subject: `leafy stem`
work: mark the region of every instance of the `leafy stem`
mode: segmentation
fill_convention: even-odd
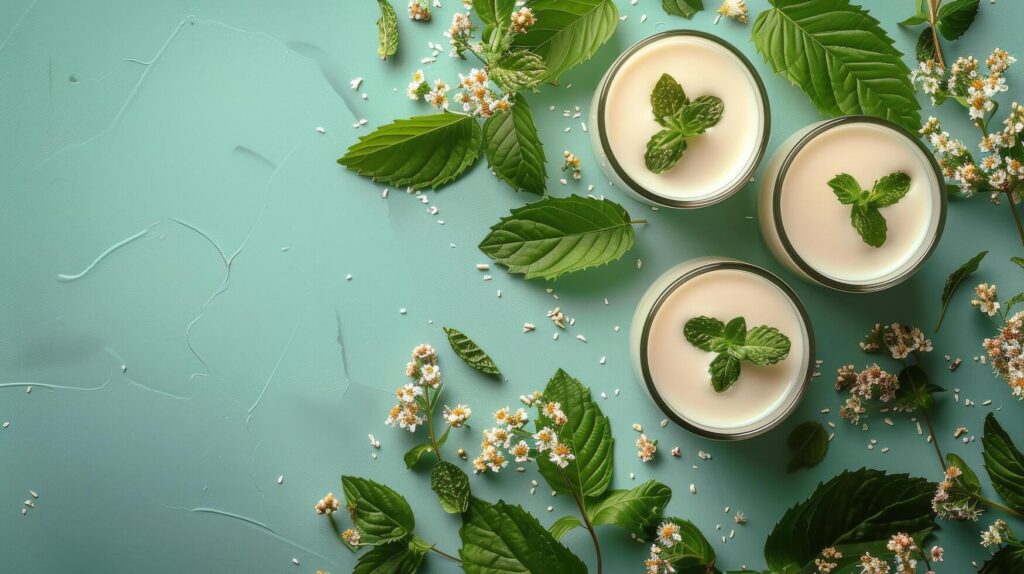
[[[436,405],[437,399],[440,395],[443,385],[442,383],[432,394],[428,388],[426,395],[426,414],[429,438],[435,455],[440,462],[444,460],[441,453],[439,444],[436,438],[434,427],[434,409]]]
[[[932,32],[932,38],[935,51],[936,61],[942,69],[946,68],[939,39],[939,32],[937,29],[937,14],[941,0],[927,0],[929,13],[929,22]]]
[[[972,492],[971,497],[983,504],[992,508],[1003,512],[1018,519],[1024,520],[1024,513],[1012,509],[1002,504],[992,500],[979,494],[973,494]]]
[[[462,564],[462,560],[441,550],[438,549],[435,544],[430,547],[430,551],[431,551],[441,556],[457,563],[461,565]]]
[[[589,533],[594,546],[597,565],[597,573],[601,574],[603,569],[601,551],[596,531],[589,518],[582,496],[574,488],[570,486],[570,490],[574,500],[579,510],[585,527]],[[572,484],[562,467],[558,467],[563,479],[568,486]]]

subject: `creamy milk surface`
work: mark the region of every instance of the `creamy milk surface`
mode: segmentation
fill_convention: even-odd
[[[653,384],[668,406],[683,418],[699,426],[713,430],[737,428],[755,423],[771,415],[791,392],[796,392],[803,378],[806,352],[804,330],[799,312],[787,295],[771,282],[755,274],[740,270],[725,269],[706,272],[684,282],[668,296],[653,319],[648,340],[647,358]],[[711,385],[708,367],[717,354],[700,350],[685,339],[682,329],[687,320],[702,315],[713,317],[725,322],[742,315],[749,329],[759,325],[776,327],[791,340],[791,350],[786,359],[772,366],[758,366],[748,362],[742,362],[740,377],[732,387],[719,394]]]
[[[935,211],[939,209],[934,172],[923,152],[901,134],[885,127],[868,123],[851,123],[837,126],[814,137],[797,153],[784,179],[780,203],[783,228],[798,255],[819,272],[834,279],[849,282],[869,282],[894,274],[917,259],[930,241]],[[864,189],[870,190],[876,180],[898,170],[910,175],[910,190],[897,204],[880,209],[888,228],[886,242],[877,249],[866,244],[851,224],[851,207],[840,203],[827,182],[839,173],[851,174]]]
[[[623,63],[608,87],[604,121],[611,152],[629,178],[652,193],[673,199],[693,199],[713,195],[730,187],[754,160],[759,147],[764,121],[760,96],[754,80],[740,59],[723,46],[707,39],[693,36],[670,36],[644,46]],[[688,147],[677,165],[662,174],[655,174],[646,168],[644,156],[648,140],[663,128],[655,121],[649,95],[663,73],[667,73],[680,83],[690,100],[703,95],[713,95],[723,100],[724,110],[721,121],[706,132],[687,141]]]

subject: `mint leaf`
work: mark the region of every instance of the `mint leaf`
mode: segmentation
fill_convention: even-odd
[[[423,443],[413,447],[403,455],[403,460],[407,468],[410,469],[414,468],[425,454],[433,453],[433,446],[429,443]]]
[[[437,188],[458,178],[478,157],[482,137],[479,122],[467,115],[448,112],[397,120],[361,137],[359,142],[350,147],[338,163],[359,174],[398,187],[410,187],[414,189]]]
[[[1010,311],[1014,306],[1023,302],[1024,302],[1024,293],[1018,293],[1005,302],[1005,311],[1008,316]]]
[[[927,15],[917,14],[906,19],[898,23],[899,26],[904,27],[914,27],[929,22],[929,19]]]
[[[994,553],[992,557],[984,562],[977,574],[1019,574],[1021,565],[1024,564],[1024,544],[1020,541],[1011,541]]]
[[[373,547],[359,558],[351,574],[415,574],[419,569],[424,559],[426,551],[404,541],[400,541]]]
[[[769,0],[772,8],[761,12],[752,27],[752,41],[774,71],[802,89],[822,114],[831,117],[860,114],[883,117],[915,132],[920,126],[920,106],[909,78],[910,71],[890,38],[877,20],[861,7],[844,0]]]
[[[724,102],[716,96],[706,95],[697,98],[684,107],[683,118],[687,132],[690,137],[704,133],[708,128],[712,127],[719,122],[724,110]]]
[[[728,353],[721,353],[710,364],[709,369],[712,385],[715,391],[720,393],[729,389],[738,379],[740,372],[740,359]]]
[[[505,92],[517,92],[530,89],[535,89],[541,82],[546,70],[543,59],[528,50],[513,50],[491,60],[488,64],[489,76],[492,81]]]
[[[893,405],[895,409],[907,411],[919,408],[929,410],[935,405],[934,393],[943,392],[943,388],[930,383],[927,372],[917,364],[907,366],[898,373],[898,379],[899,385]]]
[[[953,295],[956,290],[963,281],[977,270],[981,262],[989,251],[982,251],[963,264],[950,274],[946,281],[943,289],[941,298],[942,304],[940,315],[934,331],[938,332]]]
[[[656,120],[664,127],[666,118],[677,116],[679,112],[689,101],[682,87],[671,75],[663,73],[655,85],[650,97],[653,114]]]
[[[537,278],[554,279],[561,275],[608,263],[619,258],[633,246],[634,232],[627,212],[619,205],[611,201],[573,195],[565,198],[548,197],[516,209],[491,227],[491,231],[479,245],[480,250],[513,273],[523,273],[527,279]]]
[[[412,533],[415,523],[413,512],[407,501],[400,495],[389,487],[369,479],[350,476],[342,476],[342,483],[346,501],[346,506],[351,516],[353,523],[362,533],[363,542],[373,545],[401,540]]]
[[[813,563],[823,548],[834,546],[844,555],[835,571],[846,572],[849,565],[856,563],[865,551],[875,556],[888,554],[885,546],[893,532],[902,531],[911,535],[919,547],[923,547],[923,540],[937,527],[931,505],[935,485],[922,478],[912,478],[905,474],[887,474],[880,470],[863,469],[855,471],[846,471],[818,486],[808,499],[787,510],[766,541],[764,553],[769,569],[774,572],[814,572]]]
[[[980,0],[952,0],[951,2],[943,3],[936,14],[936,26],[943,38],[950,41],[958,39],[966,32],[974,21],[978,13]]]
[[[712,350],[718,352],[725,352],[731,348],[744,345],[746,338],[746,323],[744,317],[736,317],[727,323],[724,328],[722,337],[717,341],[712,343]],[[742,358],[739,354],[736,358]]]
[[[862,238],[867,245],[878,248],[885,242],[887,233],[887,226],[884,218],[876,207],[864,207],[857,205],[851,210],[851,221],[854,228]]]
[[[841,173],[831,179],[828,184],[840,202],[845,205],[855,204],[859,202],[865,194],[854,177],[845,173]]]
[[[684,324],[684,336],[688,342],[702,350],[711,352],[713,342],[718,339],[724,334],[725,324],[721,321],[712,317],[702,316],[690,319]]]
[[[468,507],[470,494],[469,479],[465,472],[450,462],[440,460],[434,467],[431,473],[431,489],[438,495],[440,503],[445,512],[453,514],[464,512]]]
[[[672,563],[676,570],[684,574],[692,574],[714,572],[713,565],[716,559],[716,553],[700,530],[690,521],[676,517],[671,517],[666,520],[679,526],[681,540],[670,547],[663,549],[661,557]]]
[[[563,470],[545,456],[538,457],[537,462],[540,473],[555,492],[569,494],[578,493],[585,497],[597,497],[604,493],[610,485],[613,471],[613,442],[609,420],[591,396],[591,390],[559,368],[543,391],[544,401],[559,402],[569,421],[557,428],[559,440],[568,444],[576,458]],[[535,422],[538,430],[545,426],[556,427],[547,417],[539,416]]]
[[[543,148],[531,110],[522,96],[516,94],[511,110],[494,114],[484,122],[483,131],[485,142],[485,153],[490,166],[498,178],[506,182],[515,189],[537,194],[544,195],[546,188],[546,160]]]
[[[829,444],[828,435],[823,426],[815,421],[807,421],[794,428],[786,441],[791,453],[790,461],[787,467],[787,472],[793,472],[801,468],[810,468],[815,466],[823,460],[827,452]]]
[[[640,536],[644,535],[646,529],[656,524],[660,519],[672,495],[671,489],[662,483],[650,480],[630,490],[616,490],[608,492],[599,499],[586,500],[587,512],[592,525],[615,525],[626,529]]]
[[[983,455],[985,466],[995,490],[1011,509],[1019,513],[1024,512],[1024,454],[1016,447],[1008,434],[998,422],[993,414],[989,413],[985,420],[983,442]]]
[[[781,333],[777,328],[762,325],[755,327],[746,333],[746,339],[743,345],[743,354],[745,359],[758,365],[769,365],[777,363],[787,357],[791,347],[790,339]]]
[[[687,18],[692,18],[698,12],[704,10],[703,0],[662,0],[663,9],[669,14],[680,16]]]
[[[519,574],[531,572],[556,572],[568,574],[586,574],[587,570],[583,562],[555,540],[551,533],[543,527],[537,519],[519,506],[510,505],[500,501],[492,505],[473,496],[463,519],[460,535],[463,545],[459,551],[464,572],[468,574]]]
[[[556,541],[561,539],[566,534],[576,528],[582,526],[580,520],[573,516],[564,516],[555,521],[548,529],[552,536]]]
[[[484,25],[482,35],[485,42],[489,40],[492,33],[496,30],[502,30],[510,25],[510,18],[515,6],[515,0],[472,0],[473,11]]]
[[[652,173],[663,173],[676,165],[687,147],[686,137],[678,130],[671,128],[660,130],[648,141],[645,154],[645,165]]]
[[[498,368],[490,357],[471,339],[463,333],[453,328],[448,327],[444,327],[443,330],[447,336],[450,345],[455,354],[469,366],[481,372],[491,375],[500,375]]]
[[[867,200],[870,204],[878,208],[887,207],[895,204],[907,194],[910,188],[911,181],[910,176],[903,172],[894,172],[894,173],[884,176],[875,182],[871,191],[868,195]]]
[[[536,0],[530,4],[538,24],[532,27],[524,34],[514,36],[512,43],[514,47],[528,50],[544,60],[546,71],[542,78],[543,82],[554,82],[564,72],[593,56],[596,52],[613,34],[618,24],[618,12],[613,0],[576,0],[569,2],[562,0]]]
[[[382,60],[386,60],[388,56],[393,56],[397,53],[398,45],[398,38],[397,15],[394,9],[387,0],[378,0],[381,15],[377,22],[379,46],[378,53]]]

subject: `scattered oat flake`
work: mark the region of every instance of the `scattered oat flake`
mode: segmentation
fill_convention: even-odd
[[[523,332],[526,333],[530,332],[535,330],[535,325],[531,323],[524,323],[523,326]]]
[[[587,339],[582,335],[576,335],[576,338],[581,341],[585,343],[587,342]]]
[[[282,485],[284,481],[284,476],[280,474],[276,481],[278,485]]]
[[[950,365],[949,367],[950,371],[954,371],[959,367],[961,363],[961,359],[960,358],[956,358]]]
[[[325,128],[317,126],[315,129],[316,132],[322,135],[325,134]]]
[[[606,356],[602,356],[599,360],[599,364],[604,365],[606,364]]]
[[[663,428],[667,426],[669,421],[667,420],[669,419],[664,419],[660,422],[660,426]]]
[[[641,24],[647,20],[647,15],[645,14],[643,14],[640,19]]]
[[[691,483],[689,486],[689,490],[691,494],[696,494],[696,488],[695,484]]]
[[[681,457],[681,452],[680,447],[677,446],[672,448],[671,453],[672,456],[677,458]]]
[[[297,566],[301,563],[299,561],[297,558],[293,558],[292,561],[293,564]]]
[[[894,426],[894,421],[890,417],[886,417],[883,421],[886,425],[890,426]]]
[[[476,264],[476,269],[482,271],[488,271],[491,269],[490,268],[489,264],[485,263],[478,263],[480,264]]]
[[[358,77],[350,81],[350,85],[352,90],[358,90],[363,81],[363,77]]]
[[[642,432],[643,430],[642,426],[638,423],[634,423],[633,425],[632,423],[632,429],[637,432]]]
[[[617,396],[620,394],[620,389],[618,388],[617,387],[614,391],[614,395]]]

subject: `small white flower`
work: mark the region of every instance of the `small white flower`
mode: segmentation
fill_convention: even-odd
[[[566,468],[572,460],[576,459],[569,446],[564,443],[557,443],[552,446],[549,455],[549,460],[557,465],[561,468]]]
[[[674,522],[669,521],[665,521],[658,526],[657,533],[657,540],[662,546],[669,547],[673,546],[678,542],[682,541],[680,526]]]

